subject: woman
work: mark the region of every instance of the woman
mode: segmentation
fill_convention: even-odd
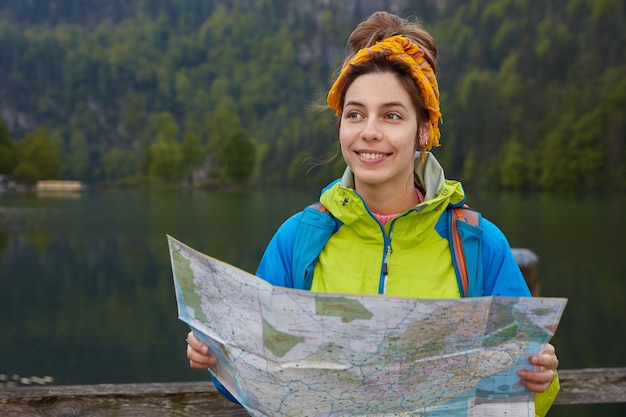
[[[460,183],[445,179],[442,168],[428,150],[439,143],[439,123],[441,116],[435,66],[437,50],[433,38],[417,24],[384,12],[378,12],[356,27],[349,39],[350,53],[328,95],[328,105],[338,116],[341,153],[348,167],[343,177],[323,190],[319,201],[337,221],[337,226],[307,271],[294,270],[294,241],[303,213],[295,214],[281,226],[268,246],[257,271],[258,276],[277,286],[294,287],[295,274],[308,274],[312,291],[363,294],[383,294],[427,298],[457,298],[465,294],[458,284],[457,265],[451,250],[449,224],[450,208],[464,205],[465,195]],[[481,225],[482,274],[481,295],[531,296],[504,235],[491,223],[484,218]],[[535,371],[519,371],[520,383],[529,390],[540,394],[536,398],[536,415],[545,415],[559,389],[556,373],[558,362],[553,346],[548,344],[541,353],[529,359]],[[192,368],[204,369],[214,365],[217,360],[193,333],[189,333],[187,354]]]

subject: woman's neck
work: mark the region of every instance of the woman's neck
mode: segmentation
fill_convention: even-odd
[[[384,215],[397,214],[415,206],[420,202],[418,195],[415,190],[415,186],[411,183],[407,187],[402,189],[386,187],[368,187],[356,185],[356,190],[365,200],[369,209],[373,212]]]

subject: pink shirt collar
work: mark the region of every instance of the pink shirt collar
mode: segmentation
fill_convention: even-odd
[[[402,213],[397,213],[386,215],[381,214],[373,212],[372,213],[383,226],[385,225],[391,220],[396,217]],[[417,188],[415,188],[416,196],[417,194],[418,204],[424,201],[424,196],[422,192]]]

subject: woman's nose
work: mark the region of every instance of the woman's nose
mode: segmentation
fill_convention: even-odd
[[[378,125],[378,120],[371,118],[366,120],[365,124],[361,133],[361,138],[365,140],[380,140],[382,136],[382,133]]]

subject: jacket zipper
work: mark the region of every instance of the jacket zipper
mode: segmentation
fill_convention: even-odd
[[[383,247],[384,257],[383,262],[381,270],[381,277],[379,281],[379,294],[386,294],[387,279],[389,272],[389,265],[390,257],[393,251],[391,240],[394,225],[396,220],[400,217],[404,217],[408,212],[401,216],[392,219],[389,231],[389,236],[385,231],[384,226],[381,225],[370,210],[362,197],[356,193],[362,201],[366,209],[372,218],[379,224],[384,240],[384,249]]]
[[[389,265],[390,257],[393,251],[391,242],[391,238],[392,232],[390,228],[389,236],[384,236],[385,256],[383,261],[382,272],[382,277],[381,282],[379,286],[379,294],[386,294],[386,289],[387,279],[389,272]]]

